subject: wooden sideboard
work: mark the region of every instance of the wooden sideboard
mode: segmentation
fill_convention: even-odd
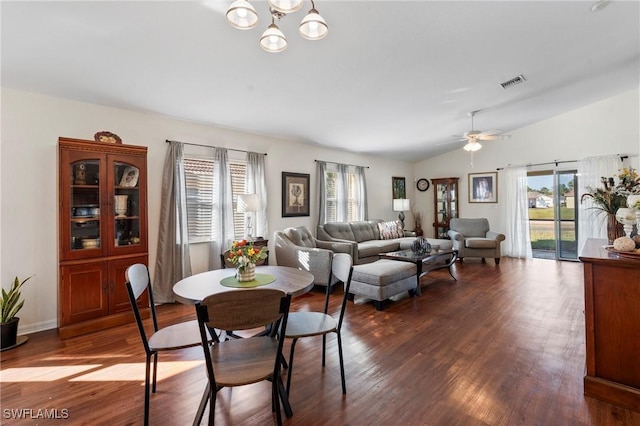
[[[586,375],[584,379],[584,394],[588,396],[640,412],[640,259],[624,258],[608,251],[604,247],[606,240],[589,239],[580,257],[584,267],[586,346]]]

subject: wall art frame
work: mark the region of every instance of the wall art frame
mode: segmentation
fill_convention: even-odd
[[[468,180],[469,203],[498,203],[498,172],[487,172],[485,173],[468,173]]]
[[[293,217],[310,216],[310,175],[301,173],[282,172],[282,217]]]
[[[392,199],[406,199],[406,181],[405,177],[392,177]]]

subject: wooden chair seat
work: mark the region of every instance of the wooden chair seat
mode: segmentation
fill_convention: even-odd
[[[160,329],[151,336],[148,341],[150,349],[154,351],[172,350],[197,346],[201,344],[201,339],[200,332],[197,320],[193,320],[168,326]]]
[[[291,312],[289,315],[288,324],[286,334],[286,338],[298,338],[325,334],[336,331],[337,327],[337,323],[336,319],[329,315],[321,312]]]

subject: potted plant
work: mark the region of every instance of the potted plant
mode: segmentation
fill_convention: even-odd
[[[587,187],[587,192],[581,196],[581,204],[586,199],[591,199],[592,204],[591,208],[606,214],[607,220],[607,231],[609,244],[612,244],[615,239],[624,235],[623,225],[617,221],[615,215],[618,209],[627,207],[627,196],[640,192],[640,179],[635,169],[630,167],[619,170],[617,186],[614,177],[601,177],[602,188],[597,188]]]
[[[414,218],[415,226],[415,231],[417,236],[422,236],[423,234],[423,230],[422,226],[423,216],[422,212],[418,211],[415,207],[412,207],[412,214]]]
[[[2,289],[2,296],[0,299],[0,332],[1,334],[0,349],[5,349],[16,345],[17,341],[17,336],[19,317],[15,317],[24,304],[24,300],[20,300],[21,292],[21,286],[33,276],[28,277],[22,281],[16,276],[9,291]]]

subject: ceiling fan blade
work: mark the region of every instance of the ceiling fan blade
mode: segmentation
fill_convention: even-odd
[[[496,135],[504,133],[503,130],[499,129],[491,129],[493,130],[484,131],[480,133],[480,136],[490,135]]]

